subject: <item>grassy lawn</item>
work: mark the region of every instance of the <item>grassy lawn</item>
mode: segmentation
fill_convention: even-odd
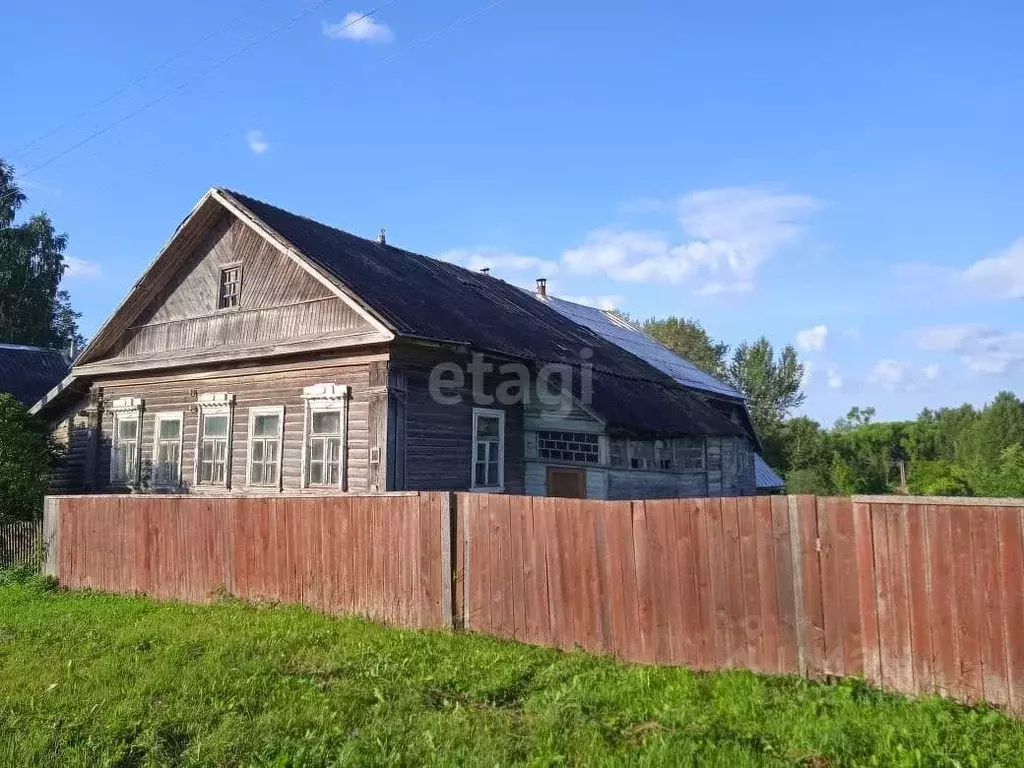
[[[453,765],[641,763],[645,764],[810,765],[1018,765],[1024,758],[1024,726],[992,710],[970,709],[933,699],[914,702],[880,693],[853,681],[831,686],[744,673],[694,674],[685,670],[624,665],[579,652],[563,653],[475,636],[393,630],[355,619],[338,620],[297,608],[258,608],[231,601],[201,607],[124,597],[52,591],[39,582],[13,583],[0,577],[0,765],[194,765],[449,764]]]

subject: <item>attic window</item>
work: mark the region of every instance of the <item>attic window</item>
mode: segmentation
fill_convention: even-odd
[[[240,293],[240,288],[242,273],[241,265],[233,265],[221,269],[219,285],[219,308],[223,309],[228,308],[234,308],[238,306]]]

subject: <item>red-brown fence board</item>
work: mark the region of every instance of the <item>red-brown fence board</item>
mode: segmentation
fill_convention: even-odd
[[[55,497],[58,540],[51,556],[64,585],[204,602],[221,589],[245,599],[296,602],[333,613],[360,613],[395,625],[430,628],[455,626],[543,645],[583,648],[637,662],[687,665],[699,669],[742,667],[773,673],[855,675],[908,694],[940,693],[968,701],[984,699],[1024,715],[1024,503],[901,498],[816,499],[810,496],[607,502],[494,495],[425,493],[374,496],[243,498],[136,496]]]

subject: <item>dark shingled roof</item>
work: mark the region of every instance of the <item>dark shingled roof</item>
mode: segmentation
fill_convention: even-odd
[[[0,393],[9,393],[26,406],[31,406],[62,381],[69,374],[69,365],[62,351],[57,350],[0,343]]]
[[[356,236],[229,190],[222,191],[350,290],[397,335],[465,345],[473,349],[520,358],[539,366],[549,362],[580,366],[582,349],[593,352],[593,393],[590,406],[613,427],[659,436],[682,435],[746,435],[746,430],[704,400],[640,358],[556,312],[530,294],[502,280],[441,261]],[[574,388],[578,397],[580,376],[574,376]]]

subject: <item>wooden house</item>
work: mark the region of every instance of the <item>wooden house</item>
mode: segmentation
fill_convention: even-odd
[[[584,309],[457,266],[353,235],[228,190],[214,188],[201,199],[77,360],[69,376],[34,405],[33,411],[54,422],[73,418],[88,426],[75,466],[57,479],[61,488],[100,492],[155,491],[207,494],[339,493],[411,490],[466,490],[617,499],[754,493],[757,439],[739,393],[692,385],[575,314]]]

